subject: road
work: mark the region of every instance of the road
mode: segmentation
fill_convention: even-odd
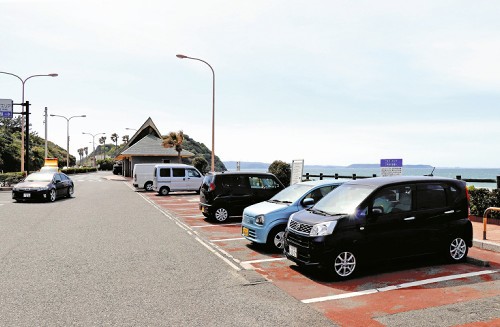
[[[152,203],[139,192],[135,192],[127,182],[112,181],[105,178],[110,172],[71,176],[75,182],[75,196],[70,199],[62,199],[52,203],[14,203],[9,192],[0,192],[0,325],[9,326],[201,326],[335,326],[333,322],[312,307],[301,303],[253,270],[237,270],[203,240]]]

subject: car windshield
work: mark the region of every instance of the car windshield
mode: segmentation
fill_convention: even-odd
[[[313,188],[313,186],[301,184],[295,184],[286,188],[278,193],[269,200],[269,202],[289,203],[293,203],[306,193]]]
[[[328,194],[311,209],[316,210],[330,215],[354,213],[356,208],[370,193],[374,191],[375,187],[366,185],[355,185],[343,184],[332,191]]]
[[[51,182],[53,177],[53,174],[41,173],[33,173],[35,174],[31,174],[26,177],[25,181],[30,182]]]

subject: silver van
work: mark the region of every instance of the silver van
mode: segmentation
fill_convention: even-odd
[[[157,164],[154,169],[153,184],[153,189],[161,195],[167,195],[171,192],[180,191],[194,191],[198,194],[203,180],[203,176],[195,167],[184,164]]]

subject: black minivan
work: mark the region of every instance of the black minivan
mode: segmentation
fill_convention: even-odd
[[[331,192],[311,208],[298,212],[290,217],[285,234],[284,252],[289,259],[300,265],[316,265],[324,267],[337,279],[349,278],[357,271],[359,266],[371,262],[377,262],[390,259],[438,253],[444,255],[452,262],[464,261],[472,244],[472,223],[468,220],[469,210],[469,198],[465,182],[447,178],[398,176],[371,178],[346,182]]]
[[[253,204],[264,201],[269,199],[284,188],[282,184],[275,175],[270,173],[242,172],[217,172],[207,174],[204,178],[200,192],[200,209],[205,217],[214,218],[219,222],[223,222],[230,216],[242,215],[244,208]]]

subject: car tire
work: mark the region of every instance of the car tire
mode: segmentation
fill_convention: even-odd
[[[468,253],[468,247],[466,242],[462,237],[458,236],[453,238],[447,243],[446,258],[449,262],[456,262],[456,263],[465,261]]]
[[[51,202],[54,202],[56,200],[57,196],[56,190],[55,189],[51,189],[49,192],[49,196],[48,200]]]
[[[71,198],[74,192],[74,190],[73,186],[69,186],[67,192],[67,198]]]
[[[160,195],[165,196],[169,194],[170,193],[170,189],[167,187],[162,187],[159,192]]]
[[[271,250],[279,252],[283,252],[284,248],[285,234],[285,227],[284,225],[280,225],[273,228],[270,232],[267,239],[267,245]]]
[[[152,191],[153,191],[153,183],[150,181],[146,182],[144,185],[144,189],[149,192]]]
[[[357,271],[358,264],[355,253],[349,250],[343,250],[333,253],[332,260],[328,263],[327,268],[331,276],[336,280],[344,280],[352,277]]]
[[[221,207],[216,209],[214,215],[213,215],[216,221],[219,222],[224,222],[228,219],[229,215],[228,211],[224,208]]]

